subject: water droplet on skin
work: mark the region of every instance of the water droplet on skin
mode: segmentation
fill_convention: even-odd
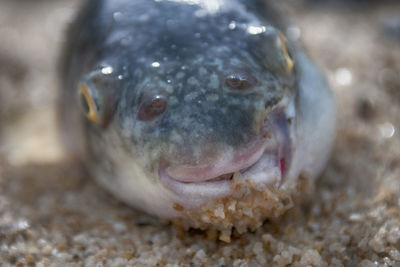
[[[379,126],[379,130],[382,137],[387,139],[393,137],[393,136],[395,132],[395,128],[392,123],[388,122],[384,123]]]
[[[124,79],[123,78],[123,75],[119,75],[118,78],[120,80]]]
[[[106,66],[108,67],[103,67],[101,70],[102,74],[107,75],[112,74],[113,72],[113,68],[110,66]]]
[[[231,31],[232,30],[236,29],[236,23],[237,22],[233,21],[229,23],[228,27]]]
[[[251,25],[247,28],[247,32],[252,35],[257,35],[262,33],[266,31],[266,27],[264,26],[255,26]]]
[[[158,62],[154,62],[150,65],[155,68],[156,68],[160,67],[160,63]]]
[[[351,84],[353,80],[353,76],[350,70],[345,68],[340,68],[335,71],[335,80],[337,83],[338,84],[342,86],[347,86]]]

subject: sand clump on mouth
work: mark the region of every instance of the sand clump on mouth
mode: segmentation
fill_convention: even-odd
[[[206,231],[208,237],[230,243],[234,229],[238,234],[242,234],[248,231],[254,231],[261,226],[266,219],[279,217],[293,206],[294,199],[301,201],[299,197],[307,195],[306,192],[312,191],[312,184],[305,174],[300,175],[299,180],[291,186],[280,187],[272,184],[266,185],[255,184],[251,179],[244,180],[240,173],[235,173],[231,183],[231,188],[235,191],[231,196],[213,201],[204,204],[197,210],[186,210],[179,204],[174,204],[174,209],[182,213],[182,217],[173,220],[173,224],[180,230],[186,231],[191,228],[200,229]]]

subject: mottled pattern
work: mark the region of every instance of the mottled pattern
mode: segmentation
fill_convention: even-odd
[[[294,77],[288,73],[286,63],[279,45],[278,31],[266,19],[245,11],[243,4],[224,0],[217,9],[176,1],[91,1],[72,31],[71,53],[66,65],[68,90],[77,90],[77,79],[97,72],[93,79],[107,80],[107,86],[102,86],[107,104],[112,103],[112,120],[107,130],[91,125],[86,125],[92,133],[93,146],[105,146],[99,153],[107,158],[107,146],[101,136],[112,128],[116,130],[128,149],[141,159],[148,169],[154,168],[159,158],[194,164],[209,162],[215,159],[221,151],[244,147],[254,139],[265,116],[284,96],[290,96],[294,89]],[[167,112],[150,121],[141,121],[136,118],[142,101],[156,95],[165,96],[168,102]],[[253,89],[241,92],[230,89],[225,85],[225,77],[239,71],[246,71],[259,81]],[[70,72],[71,67],[75,70],[81,68],[80,75]],[[75,56],[78,60],[70,60]]]

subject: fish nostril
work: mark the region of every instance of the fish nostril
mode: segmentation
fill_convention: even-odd
[[[140,106],[139,110],[138,119],[143,121],[147,121],[151,120],[165,112],[166,109],[168,104],[167,100],[162,96],[161,95],[157,95],[153,97],[144,101]]]
[[[235,72],[227,76],[225,82],[227,86],[231,89],[243,91],[241,90],[247,90],[252,88],[257,84],[257,80],[251,75],[245,72],[239,71],[240,72]]]

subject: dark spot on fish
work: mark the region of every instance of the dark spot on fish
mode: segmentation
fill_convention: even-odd
[[[160,95],[157,95],[152,98],[144,101],[140,107],[139,114],[138,116],[139,120],[146,121],[151,120],[165,112],[165,111],[167,107],[167,101],[164,97]]]
[[[238,90],[247,90],[252,88],[257,84],[257,80],[251,75],[245,72],[236,72],[227,76],[226,81],[225,81],[227,86],[231,89]]]

